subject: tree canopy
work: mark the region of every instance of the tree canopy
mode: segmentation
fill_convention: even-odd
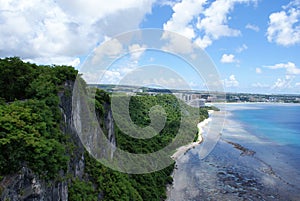
[[[166,185],[172,182],[171,174],[174,168],[174,163],[159,171],[147,174],[133,175],[117,172],[106,167],[85,152],[85,174],[81,179],[59,174],[60,170],[67,171],[68,164],[78,144],[69,140],[69,134],[62,132],[61,127],[63,123],[61,112],[59,108],[59,99],[58,94],[62,92],[68,94],[64,86],[66,82],[74,82],[78,73],[73,67],[52,65],[50,66],[38,65],[24,62],[18,57],[0,59],[0,169],[0,177],[17,171],[25,165],[46,180],[61,179],[69,179],[69,200],[96,200],[100,198],[104,200],[131,200],[135,201],[144,200],[164,200],[166,196]],[[166,124],[159,134],[150,139],[137,139],[127,135],[115,124],[115,134],[117,146],[125,151],[133,153],[149,153],[157,151],[169,144],[176,136],[183,116],[187,117],[185,124],[186,132],[191,132],[195,137],[197,133],[196,124],[208,116],[206,109],[195,109],[183,104],[172,95],[164,95],[150,96],[145,93],[131,98],[129,106],[130,117],[133,123],[141,127],[149,125],[151,121],[150,111],[153,106],[160,105],[166,113]],[[95,88],[94,105],[100,125],[105,126],[105,116],[111,109],[111,96],[106,92]],[[125,104],[121,95],[119,104]],[[69,97],[71,99],[72,92],[68,91]],[[154,110],[155,113],[161,110]]]

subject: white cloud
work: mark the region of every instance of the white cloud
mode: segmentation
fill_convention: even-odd
[[[244,27],[251,30],[252,30],[256,32],[260,32],[258,31],[260,30],[258,26],[252,24],[248,24]]]
[[[193,52],[193,43],[189,40],[182,36],[178,34],[173,34],[172,32],[168,32],[166,30],[161,38],[168,41],[163,44],[165,44],[162,48],[162,50],[179,53],[180,54],[188,54]]]
[[[240,31],[232,28],[228,25],[230,17],[229,16],[230,12],[234,9],[234,6],[238,3],[248,3],[252,2],[256,3],[258,0],[222,0],[224,1],[217,0],[210,3],[206,0],[183,0],[180,2],[175,4],[172,8],[174,12],[171,19],[163,26],[164,30],[173,31],[183,35],[192,40],[198,45],[203,48],[205,48],[211,45],[213,41],[218,39],[222,37],[227,37],[238,36],[242,33]]]
[[[122,43],[116,39],[109,39],[109,41],[108,42],[106,37],[106,40],[100,45],[94,49],[94,55],[92,59],[92,64],[97,64],[101,62],[101,60],[106,58],[106,56],[112,59],[116,58],[117,59],[123,50],[124,52]]]
[[[135,66],[130,64],[128,64],[123,66],[119,68],[113,69],[109,69],[102,72],[103,76],[101,76],[101,80],[97,79],[98,83],[122,84],[140,86],[159,86],[165,88],[189,89],[189,85],[186,80],[181,77],[176,73],[175,73],[170,69],[164,67],[158,66],[151,66],[150,68],[147,66]]]
[[[105,35],[110,36],[126,31],[138,28],[146,13],[150,13],[151,11],[153,0],[125,0],[121,3],[116,0],[109,1],[99,0],[91,0],[87,3],[86,1],[80,0],[72,2],[65,0],[0,0],[0,57],[13,56],[18,56],[24,59],[29,59],[32,61],[39,61],[43,60],[46,63],[50,63],[57,58],[66,58],[66,63],[77,58],[78,55],[84,55],[89,53],[98,43],[102,41]]]
[[[206,17],[199,17],[198,20],[197,28],[205,30],[206,34],[210,36],[213,39],[217,39],[222,36],[237,36],[241,33],[240,32],[239,30],[232,29],[227,25],[228,21],[228,19],[227,15],[229,14],[230,10],[232,10],[234,5],[237,1],[231,0],[230,1],[227,0],[223,1],[214,1],[209,8],[207,8],[204,12],[204,16]]]
[[[172,7],[181,0],[158,0],[155,2],[159,5],[164,6],[168,6]]]
[[[224,81],[224,84],[226,88],[237,87],[239,86],[239,82],[236,80],[235,75],[230,75],[229,79],[225,79]]]
[[[232,63],[236,62],[235,57],[233,54],[223,54],[221,60],[219,60],[223,63]]]
[[[92,83],[111,84],[118,84],[128,75],[138,69],[138,64],[137,66],[135,62],[129,60],[122,62],[122,65],[118,66],[109,66],[111,67],[104,70],[96,70],[96,72],[94,68],[92,72],[84,72],[84,78],[87,83]]]
[[[199,15],[203,10],[203,6],[206,1],[207,0],[183,0],[180,2],[175,4],[172,8],[174,12],[172,15],[171,19],[163,25],[163,29],[168,31],[172,31],[180,34],[188,38],[189,39],[193,39],[195,36],[195,34],[193,26],[190,22]]]
[[[79,21],[87,21],[85,20],[94,21],[103,18],[104,18],[109,15],[114,14],[123,10],[125,10],[133,8],[140,8],[143,6],[150,6],[146,4],[152,3],[149,1],[126,0],[121,3],[117,0],[104,1],[102,0],[89,0],[88,2],[84,0],[77,0],[71,3],[70,2],[69,0],[59,0],[57,1],[59,5],[65,12],[66,13]]]
[[[293,62],[290,62],[286,63],[281,63],[271,66],[263,66],[270,69],[286,69],[286,74],[289,75],[299,75],[300,73],[300,69],[296,67],[296,66]]]
[[[280,45],[287,46],[296,44],[300,43],[300,25],[298,24],[300,17],[300,5],[299,0],[295,0],[290,2],[287,6],[284,6],[282,11],[272,13],[269,17],[269,26],[267,32],[267,38],[269,42],[274,42]]]
[[[295,64],[291,62],[286,62],[288,63],[281,63],[271,66],[265,66],[263,67],[275,70],[280,69],[284,69],[285,71],[285,77],[283,78],[278,78],[275,82],[271,88],[272,89],[278,90],[289,89],[293,88],[292,83],[296,76],[296,75],[300,75],[300,69],[296,67],[296,65]]]
[[[203,49],[204,49],[212,44],[212,42],[213,42],[211,38],[206,35],[204,36],[202,37],[204,38],[199,37],[194,41],[196,45],[197,45]]]
[[[101,81],[102,83],[113,84],[119,83],[122,77],[121,73],[119,71],[113,70],[106,70],[103,76]]]
[[[237,48],[236,51],[236,52],[240,53],[248,49],[248,46],[245,44],[243,44],[243,45]]]
[[[128,49],[131,55],[131,59],[135,61],[138,61],[139,59],[142,55],[146,49],[148,47],[145,45],[133,44],[129,46]]]
[[[204,12],[204,16],[205,17],[201,16],[198,17],[197,28],[205,33],[204,36],[208,37],[211,40],[216,40],[220,38],[221,37],[233,37],[238,36],[241,34],[240,30],[237,30],[229,27],[228,22],[230,19],[229,15],[230,13],[234,8],[235,4],[240,3],[245,3],[256,2],[256,0],[224,0],[222,1],[214,1]]]
[[[256,72],[257,74],[261,74],[262,73],[262,69],[260,68],[256,68]]]
[[[286,89],[288,88],[292,88],[291,84],[292,80],[293,82],[294,76],[290,76],[286,75],[285,78],[278,78],[274,84],[271,88],[271,89],[280,90]]]

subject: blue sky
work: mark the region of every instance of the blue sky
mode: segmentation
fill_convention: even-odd
[[[300,0],[275,0],[179,0],[174,1],[164,0],[130,0],[118,1],[90,0],[88,4],[85,0],[78,0],[71,4],[66,0],[0,0],[0,57],[19,56],[24,60],[41,64],[65,64],[72,65],[79,69],[83,66],[87,56],[106,40],[111,40],[117,35],[132,30],[147,28],[157,28],[178,33],[186,37],[193,43],[203,48],[213,61],[219,73],[226,91],[237,92],[270,93],[300,93]],[[183,63],[175,62],[170,59],[164,59],[163,54],[154,56],[146,47],[139,47],[140,53],[134,62],[127,58],[119,61],[111,70],[106,73],[106,82],[114,82],[128,71],[128,66],[151,64],[151,59],[155,59],[163,65],[170,65],[186,77],[190,78],[189,83],[194,90],[204,85],[196,79]],[[122,65],[125,69],[119,69]]]

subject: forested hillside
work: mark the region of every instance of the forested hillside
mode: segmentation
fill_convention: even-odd
[[[166,196],[166,185],[172,182],[170,175],[174,167],[174,163],[162,170],[152,173],[135,175],[122,173],[109,169],[93,158],[86,152],[76,134],[76,130],[72,124],[72,89],[78,73],[73,67],[65,66],[42,66],[24,62],[18,58],[10,58],[0,59],[0,182],[0,200],[116,200],[164,200]],[[178,131],[182,115],[188,115],[189,132],[197,133],[196,123],[207,117],[207,112],[204,108],[200,110],[186,106],[184,109],[185,113],[181,112],[179,101],[173,95],[164,95],[150,96],[146,94],[132,97],[130,104],[130,115],[133,122],[142,127],[150,124],[149,112],[150,108],[155,105],[161,105],[166,112],[167,117],[164,129],[156,136],[149,140],[136,139],[125,135],[115,124],[114,135],[117,147],[132,153],[149,153],[159,150],[171,142],[176,135]],[[105,123],[108,113],[111,109],[111,103],[109,94],[96,88],[95,107],[99,123],[103,130],[107,129]],[[83,87],[87,86],[82,79]]]

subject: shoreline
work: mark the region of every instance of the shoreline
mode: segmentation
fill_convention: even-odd
[[[206,125],[211,121],[212,121],[211,114],[215,111],[211,110],[208,110],[209,117],[205,119],[197,124],[198,132],[198,137],[196,141],[186,145],[180,147],[176,149],[176,152],[170,157],[175,161],[182,156],[191,149],[200,144],[203,142],[203,138],[202,135],[204,131],[203,130]]]
[[[215,200],[300,200],[299,189],[299,170],[291,163],[290,158],[286,158],[285,148],[281,148],[273,144],[267,144],[257,140],[255,135],[243,129],[242,124],[238,123],[236,119],[227,119],[224,133],[212,152],[204,160],[200,159],[198,154],[201,150],[201,146],[189,151],[183,156],[177,158],[175,168],[172,176],[173,182],[168,188],[166,201],[195,200],[207,200],[212,198]],[[212,120],[217,121],[213,115]]]
[[[242,104],[240,105],[245,104],[250,104],[248,105],[255,104],[263,104],[278,105],[300,105],[300,103],[296,103],[282,102],[209,102],[206,104],[217,105],[224,105],[222,104],[227,105],[229,105]]]

